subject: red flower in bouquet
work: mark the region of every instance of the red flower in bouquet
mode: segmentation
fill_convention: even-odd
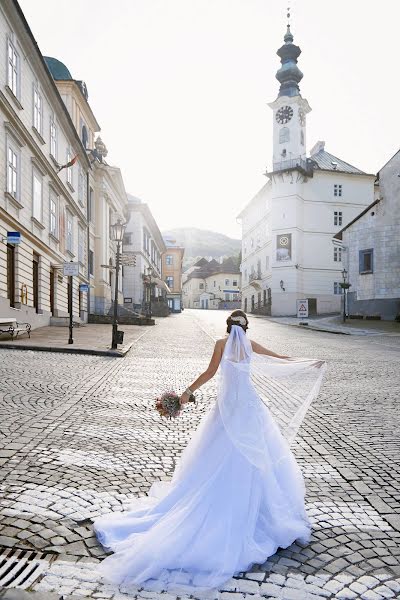
[[[179,415],[181,411],[180,396],[173,391],[167,391],[162,394],[159,398],[156,398],[155,407],[161,416],[166,417],[170,419]],[[189,402],[195,402],[195,398],[193,394],[189,397]]]

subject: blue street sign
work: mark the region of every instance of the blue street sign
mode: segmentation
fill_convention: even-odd
[[[85,283],[81,283],[79,286],[79,290],[82,292],[88,292],[89,290],[89,285]]]
[[[10,244],[19,244],[21,241],[21,233],[19,232],[7,232],[7,243]]]

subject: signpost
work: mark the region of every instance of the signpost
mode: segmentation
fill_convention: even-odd
[[[80,293],[81,292],[87,293],[89,290],[89,284],[83,283],[82,282],[79,286]]]
[[[71,261],[72,262],[65,262],[63,265],[63,275],[68,276],[69,280],[68,285],[69,292],[68,297],[69,325],[69,335],[68,344],[73,344],[73,277],[79,275],[79,263]]]
[[[12,244],[16,245],[20,244],[21,240],[21,233],[19,232],[7,232],[7,244]]]
[[[308,299],[299,299],[296,301],[297,309],[297,318],[302,318],[300,319],[308,318],[309,315],[308,310]],[[303,320],[300,324],[304,324]]]

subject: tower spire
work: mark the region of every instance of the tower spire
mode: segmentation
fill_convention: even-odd
[[[300,95],[299,83],[303,77],[303,74],[297,65],[297,59],[301,53],[301,49],[293,43],[294,38],[290,28],[290,20],[291,16],[290,7],[287,8],[287,17],[288,21],[287,26],[287,30],[284,36],[284,45],[278,49],[277,54],[281,60],[281,68],[276,72],[276,77],[280,83],[279,96],[288,96],[290,97]]]

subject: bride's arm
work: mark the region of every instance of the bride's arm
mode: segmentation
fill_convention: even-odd
[[[258,343],[251,340],[252,350],[258,354],[261,354],[271,356],[276,358],[285,359],[290,358],[289,356],[281,355],[277,354],[272,351],[267,349]]]
[[[220,363],[223,351],[223,340],[218,340],[215,345],[212,357],[208,367],[188,388],[193,392],[199,388],[213,377],[217,371]],[[188,402],[190,394],[185,391],[181,396],[180,400],[181,404]]]

